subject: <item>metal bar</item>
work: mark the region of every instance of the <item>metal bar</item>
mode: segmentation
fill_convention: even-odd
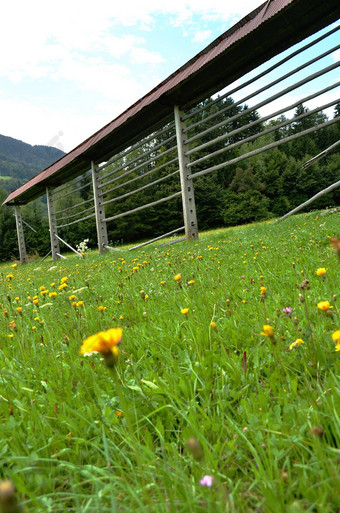
[[[302,209],[306,206],[315,201],[315,200],[340,186],[340,181],[337,181],[330,186],[314,195],[314,196],[289,212],[274,222],[279,222],[284,220],[291,215],[292,215]]]
[[[27,254],[26,250],[24,234],[23,229],[23,223],[21,215],[20,207],[17,205],[14,206],[15,211],[16,227],[17,231],[18,243],[20,262],[22,264],[27,263]]]
[[[160,245],[160,247],[166,246],[178,243],[178,242],[182,242],[182,241],[186,240],[186,237],[182,237],[180,238],[179,238],[173,241],[166,242]]]
[[[37,231],[25,221],[21,218],[21,222],[29,228],[34,232],[37,233]],[[14,216],[16,215],[14,214],[13,214]]]
[[[260,117],[259,119],[248,124],[219,136],[216,138],[198,146],[186,152],[186,155],[190,155],[196,152],[206,148],[212,145],[222,141],[227,138],[228,138],[266,121],[287,111],[291,110],[296,107],[302,103],[305,103],[331,90],[340,85],[340,81],[338,82],[299,100],[288,106],[282,108],[264,117]],[[312,111],[308,111],[308,115],[321,109],[327,107],[323,106]],[[337,102],[338,100],[327,103],[327,106],[330,106]],[[189,167],[193,165],[193,163],[189,163]],[[280,127],[276,124],[276,128]],[[212,132],[214,129],[212,127]]]
[[[105,219],[105,222],[107,222],[132,214],[136,212],[156,205],[172,199],[181,195],[181,192],[177,192],[169,196],[142,206],[136,208],[126,212],[110,217]]]
[[[144,158],[151,153],[163,146],[163,144],[160,144],[155,147],[145,152],[134,159],[130,161],[126,162],[111,172],[101,177],[102,181],[103,180],[114,174],[115,174],[124,169]],[[132,172],[138,170],[144,167],[148,164],[159,159],[160,158],[165,155],[176,149],[176,145],[170,148],[155,156],[148,160],[143,162],[135,167],[129,172]],[[116,180],[120,178],[120,177],[112,180],[105,183],[103,183],[103,187]]]
[[[257,80],[268,74],[272,71],[276,69],[297,55],[310,48],[324,39],[336,32],[340,29],[340,24],[338,26],[332,29],[328,32],[309,43],[300,48],[267,69],[238,86],[231,90],[214,100],[207,106],[203,106],[199,108],[194,111],[187,114],[183,117],[183,121],[184,121],[192,117],[198,113],[230,96],[235,93],[249,85],[254,83]]]
[[[310,60],[276,79],[240,100],[229,105],[193,124],[186,128],[185,132],[189,131],[193,128],[221,114],[226,112],[231,109],[241,104],[243,104],[248,100],[267,90],[277,84],[281,82],[314,63],[340,48],[340,44],[339,44],[320,55]]]
[[[74,221],[70,222],[71,223],[66,223],[62,225],[58,225],[57,228],[61,228],[65,227],[70,226],[79,222],[95,217],[95,213],[89,215]]]
[[[171,122],[166,126],[159,130],[151,134],[134,145],[128,148],[117,155],[114,156],[102,165],[99,165],[95,168],[99,171],[110,165],[116,161],[126,156],[133,151],[134,151],[144,144],[147,144],[151,140],[157,137],[163,133],[173,128],[175,122]]]
[[[270,127],[263,131],[258,134],[253,135],[243,139],[232,144],[227,145],[220,149],[215,151],[188,164],[189,168],[193,166],[234,148],[268,134],[278,129],[302,119],[331,106],[339,102],[339,99],[328,103],[320,107],[318,107],[312,110],[290,119],[288,119],[276,125]],[[221,140],[221,136],[215,140],[209,141],[213,143]],[[230,136],[231,133],[227,133],[226,136]],[[207,145],[201,145],[205,147]],[[298,104],[302,102],[297,102]]]
[[[103,202],[103,205],[106,205],[115,201],[117,201],[125,198],[131,195],[141,191],[151,186],[161,182],[179,173],[179,170],[176,170],[176,171],[158,179],[153,182],[151,182],[139,188],[122,195]],[[126,185],[128,184],[123,184]]]
[[[47,186],[46,190],[48,213],[49,224],[50,236],[52,256],[53,261],[56,261],[60,252],[59,242],[56,236],[57,232],[57,226],[55,213],[54,208],[54,203],[53,192],[51,188]]]
[[[127,170],[126,172],[117,177],[110,180],[103,185],[103,187],[120,180],[125,177],[137,170],[139,170],[143,168],[147,163],[155,162],[158,160],[158,156],[156,159],[151,159],[147,162],[135,168]],[[149,173],[154,172],[161,169],[166,166],[178,160],[177,155],[176,158],[169,161],[164,164],[144,173],[133,179],[130,181],[136,180],[143,177],[148,175]],[[106,194],[111,191],[115,189],[116,188],[113,188],[105,191],[104,194]],[[119,188],[125,185],[127,183],[124,183],[119,185],[117,188]],[[175,149],[175,147],[171,149]]]
[[[314,157],[305,162],[302,166],[302,169],[306,169],[317,161],[325,156],[339,145],[340,145],[340,140],[333,144],[325,150],[320,153]]]
[[[70,245],[66,242],[60,237],[57,234],[56,236],[58,239],[60,241],[75,253],[79,256],[82,257],[81,253],[80,253],[76,250]]]
[[[116,251],[123,251],[117,248],[113,248],[109,246],[105,246],[105,247],[107,250]]]
[[[57,222],[61,221],[65,219],[70,219],[75,217],[79,215],[90,211],[94,209],[94,205],[89,208],[77,213],[57,218]],[[92,200],[93,202],[93,197]]]
[[[39,263],[41,263],[51,254],[52,250],[50,250],[42,259]]]
[[[93,202],[93,197],[92,197],[87,200],[85,200],[82,202],[71,206],[57,211],[55,211],[55,215],[56,214],[70,210],[88,203],[91,202]]]
[[[134,178],[128,181],[118,185],[108,190],[104,191],[105,195],[110,193],[111,192],[127,185],[141,179],[166,167],[178,162],[178,158],[176,155],[176,158],[170,160],[160,166],[156,167],[145,173],[141,174]],[[121,178],[131,173],[132,172],[131,170],[118,177]],[[116,181],[117,179],[113,180]]]
[[[221,122],[216,124],[212,129],[210,128],[201,132],[190,138],[185,141],[187,144],[192,142],[215,129],[220,127],[245,115],[256,110],[290,92],[315,79],[340,66],[340,61],[328,66],[311,75],[310,75],[296,83],[273,95],[259,103],[254,106],[242,111],[234,116],[231,117]]]
[[[70,191],[64,194],[60,195],[56,195],[54,199],[56,200],[62,198],[64,198],[71,194],[75,194],[74,193],[79,191],[85,188],[86,188],[91,185],[91,182],[90,182],[86,184]],[[68,184],[68,187],[73,186]],[[57,191],[58,193],[61,191]]]
[[[237,163],[250,157],[258,154],[269,149],[273,148],[285,143],[303,136],[330,125],[336,122],[340,121],[340,116],[336,117],[331,120],[293,135],[280,140],[269,144],[238,157],[231,160],[195,173],[190,176],[190,179],[193,179],[211,172],[233,164]]]
[[[157,237],[153,239],[135,246],[131,248],[129,248],[129,251],[143,247],[152,243],[159,240],[171,235],[180,231],[182,231],[186,228],[183,226],[182,227],[175,229],[167,233]]]
[[[182,200],[183,214],[185,229],[185,235],[187,239],[198,239],[198,228],[196,211],[194,191],[193,183],[190,179],[191,171],[188,167],[189,159],[184,153],[188,150],[184,141],[184,136],[183,132],[184,124],[181,119],[182,112],[180,111],[179,107],[175,105],[174,110],[178,152],[180,176]]]
[[[66,260],[67,258],[61,254],[60,253],[56,253],[58,257]]]
[[[98,247],[100,254],[107,252],[105,246],[108,245],[108,240],[107,227],[105,221],[105,207],[103,204],[103,194],[101,182],[99,175],[99,171],[96,170],[93,160],[91,163],[92,171],[93,189],[94,199],[95,213],[97,233]]]

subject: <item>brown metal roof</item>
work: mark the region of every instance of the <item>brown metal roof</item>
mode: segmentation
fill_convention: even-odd
[[[10,193],[4,204],[15,204],[26,203],[43,194],[47,186],[57,186],[81,174],[89,169],[91,160],[99,162],[129,146],[173,117],[173,105],[185,107],[195,104],[229,84],[278,53],[338,19],[340,15],[340,4],[338,0],[268,0],[224,33],[174,73],[112,121],[60,159],[16,190]]]

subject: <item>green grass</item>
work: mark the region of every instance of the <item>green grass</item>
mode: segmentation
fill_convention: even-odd
[[[0,477],[14,481],[19,498],[28,512],[218,512],[333,513],[339,508],[340,412],[339,357],[331,334],[339,329],[339,261],[328,239],[339,236],[339,212],[322,217],[315,214],[296,216],[280,224],[265,223],[201,234],[200,240],[165,247],[151,246],[134,251],[111,252],[103,256],[89,251],[83,260],[73,255],[65,261],[36,263],[12,268],[10,263],[1,267],[0,374]],[[100,353],[82,357],[78,352],[85,337],[117,325],[123,328],[120,357],[114,374],[104,365]],[[332,305],[329,315],[316,307],[318,302],[328,300]],[[275,339],[260,335],[265,323],[273,327]],[[204,475],[214,476],[212,488],[199,484]],[[290,351],[288,346],[298,338],[305,343]],[[324,279],[314,273],[320,267],[328,268]],[[59,290],[62,278],[67,277],[67,288]],[[291,318],[282,312],[285,307],[292,307]],[[260,286],[266,287],[266,295],[261,297]],[[51,291],[58,292],[54,298],[48,296]],[[50,291],[43,296],[41,286]],[[173,279],[180,272],[180,283]]]

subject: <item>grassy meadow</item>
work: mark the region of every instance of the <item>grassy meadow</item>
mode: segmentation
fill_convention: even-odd
[[[340,367],[339,262],[336,248],[330,246],[330,238],[340,238],[340,212],[324,215],[315,213],[293,217],[279,224],[263,223],[200,234],[200,240],[166,246],[152,245],[133,251],[112,251],[100,257],[94,250],[86,253],[84,259],[69,254],[67,260],[36,262],[21,266],[12,262],[1,266],[0,311],[0,478],[14,482],[18,498],[26,512],[216,512],[332,513],[340,511],[339,487],[340,453]],[[102,352],[79,353],[85,338],[94,343],[119,335],[120,331],[100,332],[121,327],[122,339],[113,341],[114,367],[106,367]]]

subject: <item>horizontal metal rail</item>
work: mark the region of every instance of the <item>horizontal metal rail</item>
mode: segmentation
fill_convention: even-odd
[[[272,71],[278,68],[283,64],[287,62],[304,51],[310,48],[339,30],[340,30],[340,25],[337,26],[318,38],[295,51],[271,66],[267,69],[253,77],[231,90],[225,93],[214,100],[210,102],[206,105],[202,106],[191,112],[183,116],[183,121],[187,120],[194,116],[219,102],[244,88],[270,73]]]
[[[302,169],[306,169],[335,149],[336,147],[340,145],[340,140],[339,140],[333,144],[323,151],[314,157],[305,162],[302,166]]]
[[[86,184],[81,186],[66,193],[61,195],[58,194],[53,196],[54,200],[58,200],[58,199],[67,197],[69,195],[79,191],[92,185],[92,181],[91,181]],[[59,191],[58,192],[59,194]]]
[[[107,167],[118,160],[125,157],[130,153],[134,151],[140,147],[144,144],[146,144],[160,135],[165,132],[170,130],[174,128],[174,122],[170,122],[169,124],[158,131],[151,134],[134,145],[127,148],[118,154],[114,156],[106,162],[101,165],[97,165],[96,171],[100,171],[106,167]]]
[[[159,159],[165,155],[167,155],[173,151],[177,151],[177,147],[176,146],[172,146],[172,147],[155,156],[150,159],[143,162],[137,166],[127,170],[126,172],[108,181],[109,182],[102,183],[102,187],[105,187],[110,184],[116,182],[124,177],[129,175],[134,172],[139,171],[150,164],[154,163]],[[122,166],[116,171],[121,171],[129,167],[130,163],[129,161],[128,163],[123,166]],[[105,178],[107,177],[102,177]]]
[[[173,194],[169,196],[155,201],[148,204],[144,205],[141,206],[131,210],[105,219],[104,221],[107,222],[126,216],[134,213],[147,208],[152,207],[156,205],[172,199],[181,195],[183,193],[180,191],[178,192]]]
[[[245,143],[250,142],[263,136],[273,132],[283,127],[293,123],[332,106],[339,102],[339,99],[334,101],[334,100],[312,110],[304,113],[300,115],[286,120],[270,127],[257,134],[248,137],[236,142],[236,143],[226,145],[222,148],[211,153],[187,164],[188,169],[189,168],[200,163],[218,155],[234,148],[240,146]],[[217,142],[217,139],[220,141],[221,139],[220,137],[212,141],[209,141],[213,144]],[[230,136],[230,133],[225,135]]]
[[[302,103],[305,103],[339,86],[340,86],[340,81],[317,92],[300,99],[292,104],[284,107],[266,116],[260,118],[248,124],[231,131],[232,132],[226,132],[220,136],[207,142],[200,145],[186,152],[186,157],[194,153],[226,139],[264,122],[285,112],[291,110],[296,107]],[[308,116],[314,112],[332,105],[339,100],[331,102],[325,106],[309,111],[304,116]],[[191,163],[187,166],[189,167],[194,164]],[[280,127],[276,124],[276,128]],[[299,118],[294,118],[295,120]]]
[[[62,225],[58,225],[57,228],[61,228],[65,227],[70,226],[77,223],[94,217],[95,215],[95,213],[92,214],[76,220],[69,223],[66,223]]]
[[[80,203],[78,203],[69,207],[55,211],[55,215],[56,214],[63,212],[63,213],[69,210],[76,208],[80,206],[82,206],[90,202],[94,202],[94,198],[92,197]]]
[[[237,163],[250,157],[261,153],[269,149],[270,149],[308,134],[337,122],[340,121],[340,116],[336,117],[331,120],[287,137],[278,141],[274,142],[252,151],[248,152],[248,153],[228,161],[211,167],[187,176],[188,179],[193,179],[198,177],[223,168]]]
[[[131,195],[141,191],[156,184],[166,180],[167,179],[179,173],[179,170],[176,170],[176,171],[158,179],[143,186],[139,188],[129,192],[123,195],[118,196],[109,200],[103,202],[102,205],[104,205],[112,203],[112,202],[120,200],[130,196]]]
[[[142,243],[131,248],[129,248],[129,251],[131,251],[150,244],[154,242],[162,239],[172,235],[180,231],[184,231],[185,230],[185,226],[182,226],[182,227],[175,229],[169,232],[159,236],[146,242]]]
[[[90,211],[95,209],[94,203],[91,207],[83,210],[74,214],[68,215],[61,217],[57,218],[57,222],[67,219],[69,219],[73,218]]]
[[[178,163],[178,155],[177,157],[159,166],[152,169],[151,170],[139,175],[128,181],[118,185],[104,192],[105,195],[110,193],[111,192],[120,188],[124,187],[129,184],[146,177],[147,176],[158,171],[159,171],[165,167],[167,167],[174,163]],[[121,177],[118,178],[122,178],[133,172],[130,170],[125,173],[119,176]]]
[[[79,176],[75,178],[73,178],[66,183],[56,188],[56,192],[58,193],[66,189],[71,186],[76,184],[79,179],[83,179],[87,178],[87,176],[83,176],[87,174],[85,173],[91,173],[91,170],[87,170],[82,174],[83,178],[80,178]],[[74,182],[74,184],[71,183]]]
[[[319,55],[310,60],[269,83],[254,92],[235,102],[207,116],[201,120],[185,128],[184,132],[190,131],[192,129],[226,112],[239,105],[247,103],[246,101],[256,96],[288,78],[307,67],[328,55],[334,52],[340,48],[340,44]]]
[[[254,106],[244,110],[239,113],[216,124],[215,126],[201,132],[190,138],[185,140],[185,144],[189,144],[194,141],[216,129],[221,127],[237,119],[266,105],[288,93],[317,78],[340,66],[340,62],[337,62],[322,69],[317,72],[310,75],[296,83],[290,86],[258,103]]]
[[[101,176],[101,180],[104,180],[109,177],[128,167],[149,155],[165,145],[166,143],[171,141],[175,139],[176,135],[152,148],[144,152],[140,155],[130,161],[124,163],[117,168],[113,170],[105,175]],[[152,158],[147,161],[142,162],[132,170],[136,170],[143,167],[149,163],[174,150],[177,146],[173,146],[170,148],[165,150],[161,153],[152,157]],[[101,185],[105,186],[113,181],[109,181]]]

